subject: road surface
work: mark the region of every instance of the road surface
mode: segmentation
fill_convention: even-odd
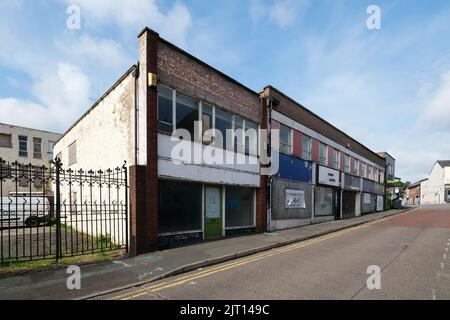
[[[265,252],[145,285],[141,287],[125,290],[101,297],[103,299],[127,300],[134,299],[150,300],[157,299],[187,299],[191,300],[228,299],[234,300],[257,299],[450,299],[450,210],[450,206],[435,206],[416,209],[387,219]],[[367,273],[370,266],[380,270],[380,275]],[[367,285],[369,276],[372,290]]]

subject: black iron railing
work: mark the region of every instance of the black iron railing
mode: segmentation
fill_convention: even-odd
[[[118,250],[128,250],[128,198],[127,169],[125,165],[104,171],[64,169],[58,158],[48,166],[37,167],[30,165],[23,165],[16,162],[10,164],[0,158],[0,264],[32,260],[51,259],[57,260],[66,257]]]

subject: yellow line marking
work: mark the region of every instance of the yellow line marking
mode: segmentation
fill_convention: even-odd
[[[311,240],[307,240],[271,250],[271,251],[255,255],[222,265],[198,272],[197,273],[170,280],[148,287],[142,287],[136,292],[127,293],[111,298],[115,300],[127,300],[137,298],[150,293],[181,285],[199,278],[203,278],[216,273],[221,272],[244,265],[278,254],[284,253],[324,241],[364,228],[379,222],[377,220],[359,226],[351,227],[347,229],[338,231],[329,235],[324,235]]]

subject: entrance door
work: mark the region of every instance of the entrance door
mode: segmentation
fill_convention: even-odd
[[[217,238],[222,236],[222,206],[221,187],[215,187],[205,186],[205,192],[204,215],[204,235],[205,239]]]
[[[344,219],[349,218],[355,217],[356,193],[345,191],[343,192],[342,203],[342,215]]]

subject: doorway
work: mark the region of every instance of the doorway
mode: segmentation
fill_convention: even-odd
[[[222,237],[223,224],[222,211],[222,193],[220,187],[210,186],[205,186],[204,203],[204,239],[212,239]]]

